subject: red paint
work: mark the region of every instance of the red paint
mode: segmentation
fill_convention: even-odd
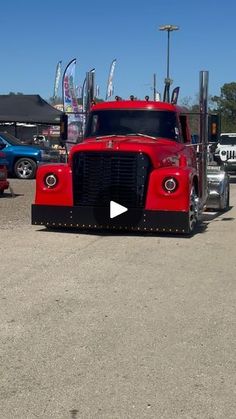
[[[4,161],[5,157],[5,156],[4,152],[0,151],[0,193],[1,193],[5,192],[3,191],[9,188],[9,183],[7,179],[7,168]]]
[[[190,141],[190,131],[187,123],[185,127],[186,137],[186,143],[178,142],[166,138],[154,139],[146,137],[136,136],[122,136],[117,135],[111,138],[109,136],[99,139],[89,138],[71,148],[68,164],[44,165],[38,169],[36,183],[36,190],[35,203],[43,205],[68,206],[73,206],[72,167],[72,163],[74,154],[81,151],[111,151],[111,146],[113,151],[132,152],[136,153],[141,152],[147,154],[151,160],[153,169],[150,175],[146,198],[145,209],[150,210],[179,211],[188,211],[189,205],[189,195],[194,176],[197,182],[199,175],[197,171],[196,157],[195,150]],[[175,112],[178,118],[181,116],[184,110],[177,106],[172,105],[168,103],[143,101],[138,100],[128,101],[119,100],[112,102],[105,102],[98,104],[92,106],[91,111],[96,110],[120,110],[131,109],[162,110]],[[179,186],[175,192],[171,193],[166,192],[163,188],[163,183],[164,179],[170,177],[176,177]],[[51,189],[47,188],[44,183],[44,177],[50,173],[54,173],[58,178],[58,183],[56,187]]]
[[[43,205],[68,206],[73,206],[72,181],[72,173],[69,165],[65,164],[56,164],[54,165],[43,165],[39,167],[37,171],[36,186],[35,203]],[[53,188],[48,188],[45,184],[44,180],[47,175],[52,173],[55,174],[58,179],[57,185]]]

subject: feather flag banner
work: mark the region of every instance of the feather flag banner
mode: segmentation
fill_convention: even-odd
[[[63,101],[63,107],[64,111],[68,116],[68,128],[67,147],[68,152],[71,147],[81,139],[83,132],[83,115],[81,107],[78,104],[76,91],[75,76],[76,59],[74,59],[69,62],[64,72],[62,83]]]
[[[75,73],[76,59],[74,59],[69,62],[64,72],[62,84],[63,96],[63,100],[64,112],[70,113],[68,112],[78,113],[79,111],[78,104],[75,91],[75,85],[74,81]]]
[[[106,100],[113,95],[114,89],[113,82],[114,72],[116,64],[116,59],[114,59],[111,64],[110,69],[108,80],[107,86],[106,99]]]
[[[55,79],[54,84],[53,99],[55,100],[57,98],[58,94],[59,82],[60,82],[61,72],[62,61],[59,61],[56,68]]]

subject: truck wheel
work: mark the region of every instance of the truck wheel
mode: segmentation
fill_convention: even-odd
[[[17,160],[14,166],[14,173],[17,178],[22,179],[34,179],[37,167],[37,166],[35,161],[29,158],[21,158]]]
[[[189,234],[193,233],[195,229],[198,222],[199,216],[199,207],[198,196],[197,194],[194,186],[192,186],[190,194],[189,203],[189,217],[188,230],[188,234]]]
[[[225,189],[224,193],[221,199],[219,209],[221,211],[225,211],[229,209],[230,194],[230,190],[229,185],[228,183]]]

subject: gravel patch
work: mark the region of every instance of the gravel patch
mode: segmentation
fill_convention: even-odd
[[[22,228],[23,225],[31,225],[31,204],[34,200],[35,190],[35,180],[30,180],[10,179],[10,188],[5,191],[4,195],[0,197],[0,229],[7,229]]]

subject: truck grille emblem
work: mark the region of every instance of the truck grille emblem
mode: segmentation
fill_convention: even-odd
[[[112,149],[113,147],[113,141],[111,140],[110,139],[107,143],[107,148]]]

